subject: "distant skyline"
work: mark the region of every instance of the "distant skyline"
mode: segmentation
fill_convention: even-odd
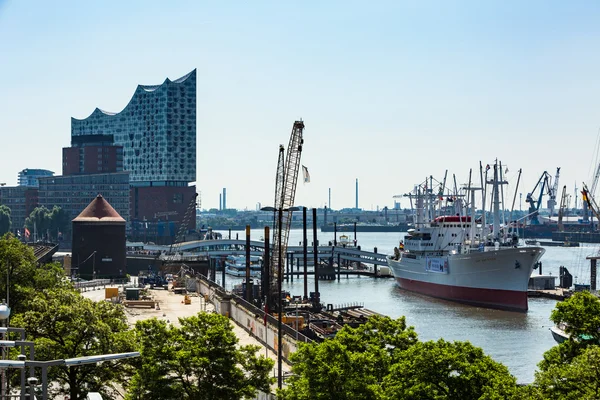
[[[552,174],[561,166],[560,192],[565,184],[570,195],[583,181],[590,185],[596,166],[596,145],[600,123],[600,55],[597,51],[600,44],[600,3],[592,1],[482,1],[274,2],[228,3],[199,1],[57,2],[0,0],[0,73],[4,80],[0,92],[0,183],[16,186],[18,172],[26,168],[42,168],[61,173],[61,149],[70,145],[71,116],[82,120],[96,108],[117,113],[126,106],[138,84],[159,84],[197,69],[197,190],[202,193],[202,208],[219,208],[219,194],[227,187],[227,207],[241,209],[273,204],[278,145],[287,145],[294,120],[302,119],[306,126],[302,162],[310,171],[311,183],[299,181],[295,204],[318,208],[328,203],[328,188],[332,188],[332,205],[334,209],[355,207],[355,178],[360,186],[359,207],[368,210],[393,206],[393,195],[405,193],[430,174],[441,180],[447,168],[451,185],[453,172],[459,185],[467,182],[469,171],[499,159],[510,169],[506,179],[514,185],[505,196],[510,206],[518,169],[524,169],[519,190],[524,200],[544,170]],[[408,199],[400,199],[402,207],[409,207]]]

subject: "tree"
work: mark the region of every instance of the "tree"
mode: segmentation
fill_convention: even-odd
[[[382,399],[381,383],[389,373],[390,367],[402,357],[403,352],[417,343],[417,336],[412,327],[407,327],[404,316],[395,320],[388,317],[372,317],[365,323],[355,328],[346,326],[332,339],[319,343],[315,342],[301,345],[298,351],[291,355],[292,374],[287,383],[287,387],[277,394],[283,399],[297,400],[320,399]]]
[[[255,354],[260,349],[256,346],[237,346],[238,341],[227,318],[217,314],[200,313],[196,316],[178,319],[182,327],[175,327],[157,319],[137,321],[135,331],[140,348],[141,358],[134,361],[138,372],[133,376],[127,400],[173,400],[188,399],[193,400],[210,399],[235,400],[254,396],[257,390],[268,391],[273,380],[268,376],[274,364],[272,360]]]
[[[95,302],[82,296],[74,290],[62,289],[47,289],[38,293],[36,298],[28,304],[28,310],[12,319],[11,325],[25,328],[27,336],[35,342],[36,359],[46,360],[71,358],[85,356],[134,351],[133,332],[128,329],[127,320],[122,306],[106,302]],[[108,398],[113,398],[117,390],[114,383],[126,385],[129,377],[133,374],[132,367],[126,362],[120,361],[71,367],[57,366],[49,369],[48,379],[59,384],[52,387],[52,397],[68,394],[70,399],[75,400],[85,399],[89,391],[99,392]]]
[[[590,345],[584,349],[568,363],[558,364],[557,363],[549,365],[544,371],[536,372],[535,382],[535,386],[539,392],[539,399],[573,400],[586,399],[596,399],[600,398],[600,347],[596,345]]]
[[[505,366],[493,360],[480,349],[467,342],[448,342],[441,339],[437,341],[419,342],[405,351],[400,361],[392,366],[390,373],[385,379],[383,385],[384,399],[408,399],[412,400],[439,399],[506,399],[514,397],[518,392],[515,378],[510,374]]]
[[[600,343],[600,299],[586,290],[576,293],[566,300],[557,304],[551,315],[551,320],[556,324],[565,323],[565,330],[570,336],[569,340],[580,343],[583,348],[590,343]]]
[[[394,320],[388,317],[372,317],[365,323],[356,328],[346,326],[333,338],[320,343],[303,344],[291,357],[292,373],[286,388],[277,393],[280,398],[290,400],[327,399],[372,399],[376,400],[399,399],[498,399],[515,398],[522,392],[517,388],[515,379],[502,364],[495,362],[480,349],[467,342],[419,342],[412,327],[407,327],[404,317]]]
[[[37,236],[40,237],[44,235],[50,227],[50,213],[48,209],[43,206],[39,206],[34,209],[26,219],[25,226],[32,232],[41,233]]]
[[[9,287],[9,305],[13,316],[27,309],[29,302],[36,298],[37,292],[52,288],[59,289],[68,289],[72,288],[71,284],[65,279],[62,267],[55,263],[38,266],[31,247],[22,243],[11,234],[7,234],[0,238],[0,279],[4,282],[8,277]],[[6,285],[0,283],[0,299],[7,299]]]
[[[11,209],[4,205],[0,205],[0,236],[4,235],[6,233],[10,232],[11,226]]]
[[[65,210],[58,206],[54,206],[49,214],[50,222],[50,236],[58,238],[58,232],[64,232],[70,229],[71,217]]]

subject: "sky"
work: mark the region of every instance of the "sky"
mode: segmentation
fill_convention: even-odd
[[[359,207],[367,210],[393,206],[393,195],[406,193],[430,175],[441,180],[445,171],[461,185],[467,182],[470,169],[499,160],[508,168],[506,198],[513,198],[519,168],[523,170],[518,189],[523,202],[545,170],[554,175],[557,167],[561,167],[560,186],[566,185],[570,194],[585,181],[590,185],[598,162],[596,146],[600,125],[600,23],[600,3],[595,1],[327,1],[282,2],[278,1],[230,2],[200,1],[0,1],[0,183],[16,185],[18,171],[27,168],[46,168],[61,174],[61,148],[70,146],[70,117],[85,118],[97,107],[118,113],[126,106],[138,84],[159,84],[197,69],[197,183],[203,208],[218,208],[221,188],[227,188],[227,208],[250,209],[273,204],[278,146],[287,145],[294,121],[302,119],[306,124],[301,162],[310,170],[311,183],[298,182],[295,204],[310,207],[327,206],[330,187],[332,208],[355,207],[355,180],[359,178]],[[409,207],[408,199],[398,199],[403,207]]]

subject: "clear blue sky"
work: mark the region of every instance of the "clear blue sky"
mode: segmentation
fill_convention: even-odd
[[[544,169],[553,174],[557,166],[562,166],[562,181],[572,194],[575,182],[590,181],[596,139],[600,122],[600,3],[593,1],[469,1],[451,2],[381,1],[231,2],[199,1],[0,1],[0,139],[0,182],[16,185],[17,172],[24,168],[46,168],[61,173],[61,148],[70,145],[70,117],[85,118],[97,107],[118,112],[127,104],[137,84],[156,84],[198,68],[197,182],[204,208],[217,207],[221,188],[228,187],[228,207],[254,209],[257,203],[272,204],[278,144],[287,144],[293,121],[302,117],[306,124],[303,164],[309,167],[312,183],[298,186],[297,203],[311,207],[326,205],[330,186],[333,208],[353,207],[355,178],[360,178],[360,207],[367,209],[392,205],[392,195],[405,192],[430,174],[441,178],[446,168],[464,184],[470,168],[500,158],[509,167],[509,180],[515,180],[517,168],[524,168],[519,192],[529,192]]]

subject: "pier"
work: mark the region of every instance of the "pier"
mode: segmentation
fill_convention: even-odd
[[[171,247],[166,245],[144,245],[144,251],[158,251],[166,253],[172,250],[179,254],[171,257],[173,260],[182,259],[186,260],[200,257],[209,258],[218,258],[230,255],[246,255],[246,240],[223,239],[221,240],[211,240],[184,242]],[[328,261],[331,257],[339,263],[360,263],[373,265],[375,270],[379,266],[387,266],[386,254],[378,252],[376,247],[371,251],[365,250],[360,247],[328,246],[318,245],[318,261]],[[303,246],[287,246],[285,259],[291,264],[303,265]],[[264,241],[250,241],[250,254],[260,256],[264,255]],[[310,245],[307,257],[307,262],[314,263],[314,256]]]

